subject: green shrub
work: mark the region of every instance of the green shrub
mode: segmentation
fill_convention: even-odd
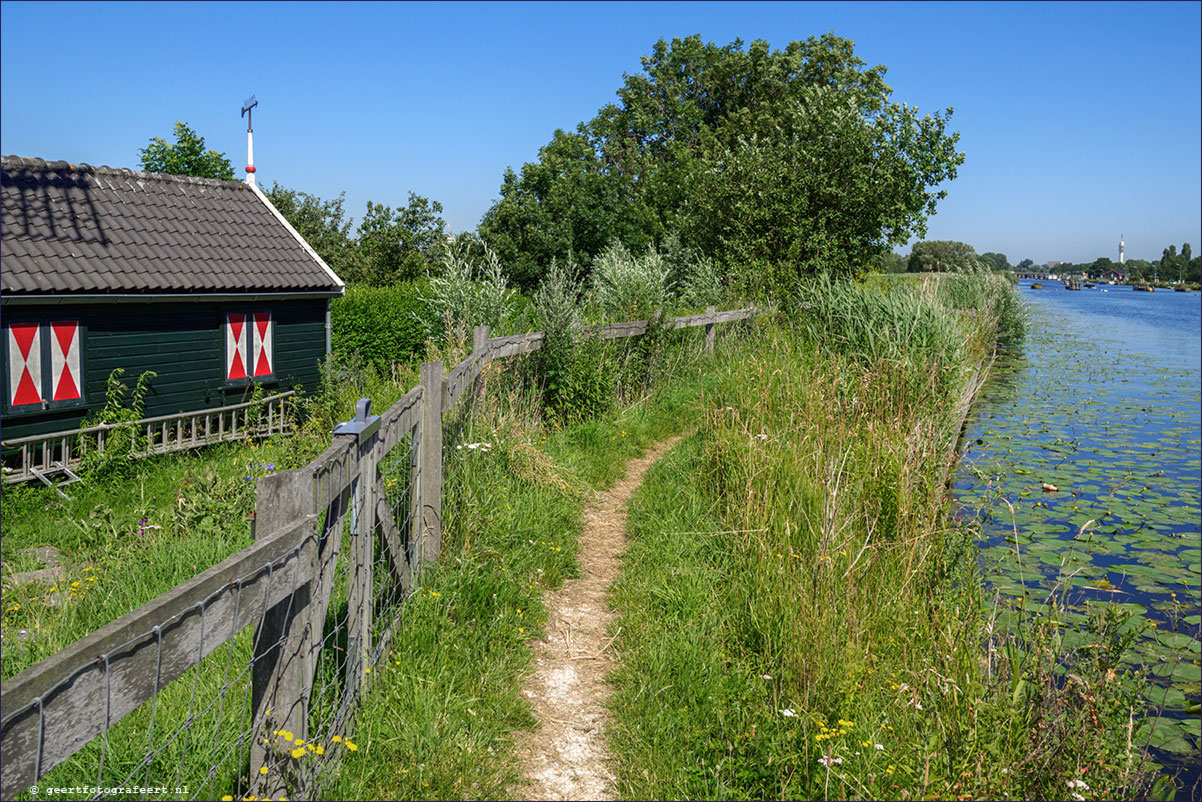
[[[570,261],[564,265],[554,259],[534,298],[535,322],[545,334],[542,346],[534,355],[533,363],[540,388],[544,413],[550,418],[562,422],[576,422],[601,414],[612,407],[614,400],[613,366],[608,363],[602,341],[583,338],[582,315],[580,304],[581,286],[578,267]]]
[[[83,435],[78,436],[76,448],[81,457],[81,472],[90,477],[125,476],[131,472],[135,452],[144,449],[145,434],[139,426],[121,426],[105,433],[104,449],[99,451],[95,437]],[[149,380],[157,375],[154,371],[143,372],[137,380],[128,407],[124,402],[127,388],[120,378],[124,373],[124,368],[115,368],[106,381],[106,402],[104,407],[93,416],[89,416],[79,424],[81,429],[103,424],[130,423],[142,419]]]
[[[428,328],[425,322],[430,316],[429,308],[421,298],[428,288],[425,280],[386,287],[349,286],[345,296],[334,300],[332,311],[332,350],[339,354],[353,354],[372,366],[383,375],[389,375],[393,363],[408,363],[424,355]]]

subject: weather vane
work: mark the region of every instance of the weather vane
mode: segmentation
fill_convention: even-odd
[[[254,107],[258,106],[258,102],[255,95],[253,95],[245,101],[241,110],[241,116],[248,118],[248,133],[252,132],[251,119],[251,113]]]
[[[247,184],[255,185],[255,170],[253,156],[253,130],[251,124],[252,119],[251,114],[252,109],[258,105],[258,102],[255,95],[253,95],[244,102],[242,109],[242,116],[246,116],[248,121],[247,160],[247,165],[245,169],[247,174]]]

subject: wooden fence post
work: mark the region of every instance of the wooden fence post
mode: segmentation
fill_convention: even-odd
[[[308,740],[307,728],[310,673],[306,666],[312,634],[307,626],[317,554],[317,540],[311,537],[303,544],[296,567],[302,575],[279,581],[290,581],[297,590],[265,612],[256,629],[251,681],[253,718],[250,770],[255,791],[273,798],[285,793],[296,794],[298,788],[288,787],[287,778],[299,777],[299,764],[284,751],[266,748],[271,731],[283,729],[292,732],[296,738]],[[311,472],[302,468],[268,475],[260,479],[257,486],[255,521],[256,541],[269,537],[291,522],[314,511],[314,486]],[[259,769],[265,765],[269,770],[269,779],[260,777]],[[269,789],[260,779],[271,785]]]
[[[706,349],[708,353],[712,354],[714,350],[715,338],[715,324],[714,319],[716,315],[716,307],[710,304],[706,309],[706,313],[709,318],[706,324]]]
[[[478,363],[483,360],[488,347],[489,333],[489,325],[474,326],[473,337],[472,357]],[[473,372],[479,372],[473,383],[473,403],[478,402],[483,394],[484,386],[484,381],[482,373],[483,365],[479,365]]]
[[[442,412],[443,386],[443,361],[422,363],[420,370],[420,381],[423,387],[423,409],[421,430],[420,483],[422,530],[419,552],[420,556],[419,571],[427,564],[437,562],[440,553],[442,509],[442,445],[443,435]]]

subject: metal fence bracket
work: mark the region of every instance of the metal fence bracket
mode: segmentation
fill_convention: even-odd
[[[371,437],[381,427],[381,417],[377,415],[371,415],[371,398],[361,398],[356,405],[356,415],[354,419],[340,423],[333,430],[333,435],[357,435],[359,442],[361,443]]]

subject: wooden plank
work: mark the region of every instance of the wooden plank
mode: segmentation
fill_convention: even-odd
[[[316,515],[301,518],[275,536],[252,545],[4,682],[0,697],[4,717],[0,727],[0,763],[3,769],[0,791],[5,798],[12,798],[130,712],[262,615],[264,610],[293,594],[299,580],[301,545],[316,538]]]
[[[443,383],[444,387],[442,404],[444,412],[450,412],[457,406],[466,391],[480,374],[488,359],[488,351],[474,352],[466,358],[449,373]]]
[[[530,333],[490,338],[488,342],[489,360],[499,359],[539,350],[546,335],[542,332],[530,332]]]
[[[384,546],[384,552],[395,580],[403,595],[407,596],[413,590],[413,574],[410,564],[410,556],[402,539],[401,522],[396,521],[394,511],[388,502],[382,478],[378,474],[375,478],[376,486],[376,520],[379,536]],[[416,496],[416,485],[411,485],[410,498]]]
[[[306,471],[310,474],[315,487],[314,496],[315,512],[326,509],[347,489],[358,472],[358,458],[357,449],[352,449],[353,442],[348,438],[336,438],[335,442],[305,467],[297,470]]]
[[[420,496],[422,531],[419,553],[420,557],[419,570],[428,564],[436,563],[440,554],[442,510],[442,468],[443,430],[442,426],[443,362],[428,362],[421,365],[421,381],[425,390],[423,396],[423,415],[420,430]]]
[[[268,749],[265,740],[267,732],[285,728],[307,741],[308,696],[303,690],[311,634],[309,626],[309,608],[312,596],[312,584],[306,581],[295,593],[269,608],[262,617],[256,631],[251,671],[253,723],[250,760],[255,768],[267,766],[275,784],[283,782],[282,778],[295,776],[298,766],[286,753]],[[297,469],[277,472],[259,479],[256,488],[256,514],[254,526],[256,540],[268,539],[295,520],[310,516],[316,519],[313,499],[314,485],[310,471]],[[317,552],[317,538],[303,543],[300,565],[306,579],[312,579]],[[252,791],[263,792],[261,775],[253,772]]]
[[[383,447],[382,456],[386,456],[394,447],[408,435],[420,419],[423,387],[419,384],[410,391],[381,415],[381,426],[380,430]]]
[[[717,313],[714,320],[715,323],[727,323],[751,318],[754,313],[754,308],[750,307],[743,309],[726,311]]]

